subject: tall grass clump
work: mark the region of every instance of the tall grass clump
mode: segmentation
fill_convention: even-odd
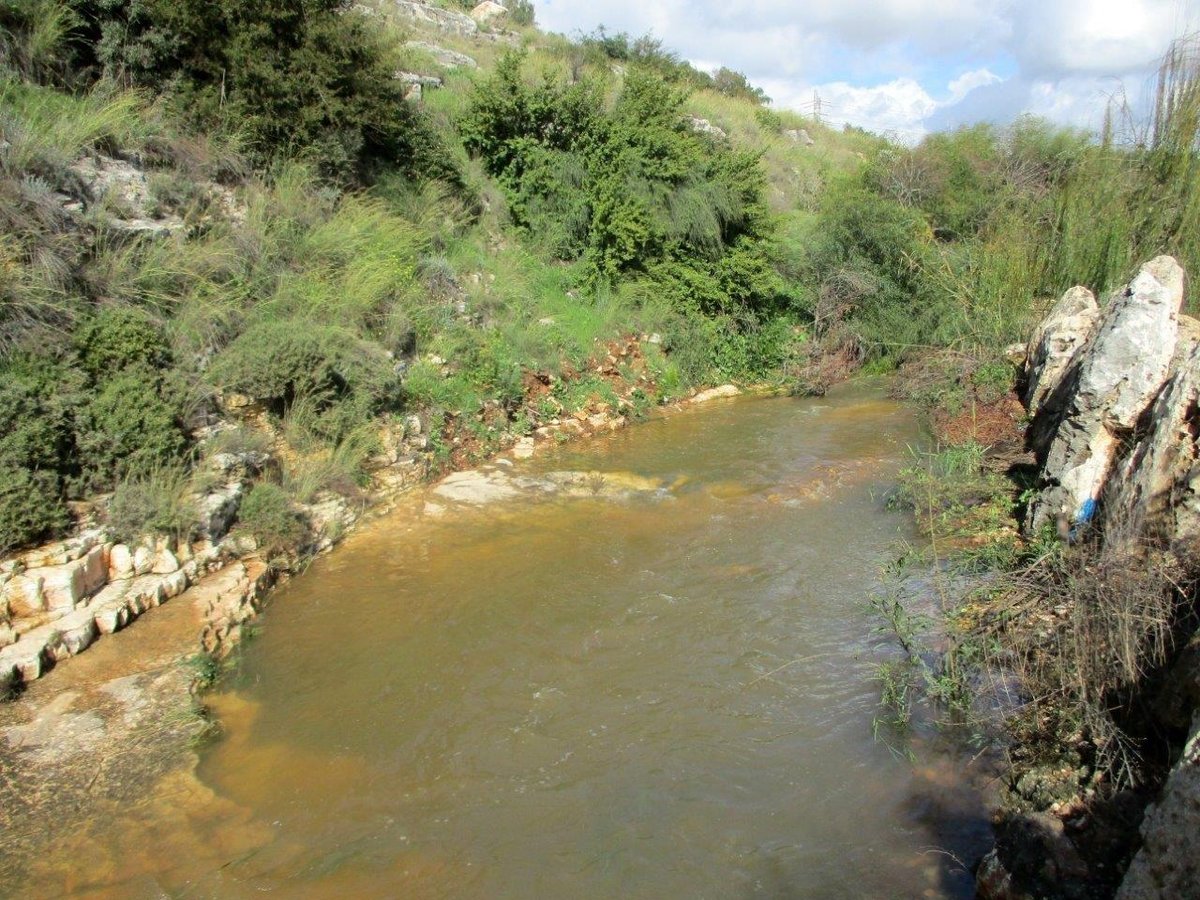
[[[147,535],[168,537],[177,542],[187,538],[196,524],[198,514],[192,498],[193,486],[188,472],[183,466],[157,466],[128,476],[118,484],[108,503],[107,519],[115,539],[129,543]]]
[[[992,684],[1003,684],[1015,690],[1020,701],[1010,725],[1013,732],[1028,745],[1020,752],[1032,759],[1066,745],[1086,748],[1089,764],[1119,786],[1137,784],[1145,771],[1140,746],[1151,733],[1141,704],[1176,649],[1189,609],[1178,566],[1170,561],[1089,541],[1065,551],[1047,550],[1002,578],[970,631],[972,642],[996,649],[977,663]]]
[[[1138,264],[1161,253],[1174,254],[1188,271],[1197,271],[1200,260],[1200,38],[1193,36],[1176,41],[1163,59],[1156,74],[1153,109],[1148,121],[1139,121],[1124,100],[1114,101],[1100,147],[1090,154],[1069,181],[1058,203],[1053,263],[1057,284],[1084,283],[1098,290],[1108,290],[1123,282]]]
[[[4,173],[13,176],[34,173],[52,179],[59,179],[63,170],[87,149],[102,147],[136,149],[148,135],[151,127],[146,116],[147,104],[144,96],[135,91],[117,89],[111,84],[101,83],[85,93],[74,95],[11,78],[0,81],[0,119],[7,144],[0,153],[0,167]]]
[[[873,356],[899,361],[940,348],[985,354],[1023,338],[1044,300],[1080,283],[1103,296],[1148,258],[1173,253],[1190,270],[1200,265],[1200,58],[1196,37],[1177,41],[1159,65],[1152,117],[1138,122],[1127,105],[1113,105],[1104,133],[1096,137],[1026,117],[1003,129],[981,125],[929,136],[913,149],[878,147],[863,169],[825,193],[810,255],[799,264],[818,289],[808,302],[818,330],[843,331]]]
[[[0,70],[6,69],[34,81],[45,81],[64,74],[62,49],[77,20],[67,3],[62,0],[9,0],[0,5]]]

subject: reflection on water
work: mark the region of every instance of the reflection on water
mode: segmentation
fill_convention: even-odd
[[[982,820],[951,753],[927,753],[917,769],[871,740],[873,649],[863,601],[875,570],[906,521],[885,511],[882,496],[916,433],[908,413],[860,387],[820,401],[744,400],[696,410],[525,464],[517,472],[600,471],[671,486],[651,493],[452,510],[434,520],[403,511],[360,534],[280,591],[229,692],[215,701],[228,735],[204,753],[198,775],[212,793],[185,801],[224,815],[163,816],[163,828],[178,828],[144,887],[184,896],[625,897],[970,896],[969,856],[983,834]],[[141,883],[127,880],[111,896],[135,896]]]

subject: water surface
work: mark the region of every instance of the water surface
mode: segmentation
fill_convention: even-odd
[[[438,518],[403,510],[360,533],[280,591],[226,691],[215,699],[227,735],[203,754],[198,776],[220,802],[238,810],[235,833],[206,817],[194,824],[176,860],[154,860],[116,891],[125,897],[162,889],[179,896],[566,898],[971,896],[968,863],[987,833],[952,751],[923,748],[916,766],[872,739],[878,693],[871,674],[883,652],[864,604],[879,566],[908,531],[905,516],[885,510],[885,496],[917,432],[911,413],[861,385],[822,400],[740,400],[709,405],[517,465],[517,472],[592,471],[653,486],[626,497],[592,497],[508,502],[475,510],[450,509]]]

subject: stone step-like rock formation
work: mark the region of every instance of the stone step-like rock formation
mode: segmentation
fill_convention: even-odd
[[[182,594],[192,583],[208,571],[223,565],[223,551],[207,541],[181,550],[187,560],[182,564],[174,551],[165,546],[130,548],[124,544],[92,543],[104,536],[94,531],[49,550],[44,549],[6,563],[11,570],[0,578],[0,620],[6,627],[0,630],[0,684],[35,680],[56,663],[85,651],[100,635],[113,634],[150,609]],[[28,565],[49,561],[52,565]],[[79,553],[75,559],[61,560]]]

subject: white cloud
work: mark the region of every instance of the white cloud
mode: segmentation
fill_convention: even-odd
[[[773,98],[776,106],[813,112],[814,95],[820,98],[820,113],[823,121],[836,126],[850,124],[881,133],[890,133],[898,140],[908,142],[915,141],[925,132],[920,123],[935,111],[939,104],[919,83],[910,78],[899,78],[883,84],[866,87],[854,86],[843,81],[827,83],[810,87],[793,85],[787,82],[770,83],[764,88]]]
[[[705,69],[726,65],[744,72],[782,106],[806,109],[816,88],[833,119],[909,136],[975,119],[1007,120],[1027,110],[1069,124],[1096,126],[1103,113],[1104,99],[1123,83],[1131,94],[1140,92],[1142,78],[1175,36],[1200,28],[1200,0],[806,0],[657,0],[598,0],[585,4],[569,0],[536,0],[539,22],[554,31],[589,31],[600,24],[637,35],[652,32],[685,58],[704,62]]]
[[[950,82],[948,86],[950,93],[949,104],[958,103],[971,91],[981,87],[1002,82],[1002,78],[986,68],[982,68],[966,72]]]
[[[1014,38],[1009,49],[1020,62],[1023,73],[1053,78],[1080,75],[1118,75],[1142,69],[1163,53],[1172,39],[1188,26],[1185,4],[1171,0],[1054,0],[1050,2],[1028,2],[1018,4],[1014,12]],[[1190,14],[1196,16],[1195,2]]]
[[[961,102],[943,105],[923,123],[930,130],[940,130],[979,121],[1006,124],[1022,114],[1028,113],[1061,124],[1095,132],[1102,127],[1107,107],[1112,100],[1128,102],[1136,119],[1141,120],[1148,107],[1149,94],[1136,78],[1123,80],[1109,77],[1072,76],[1053,81],[1016,77],[983,86],[965,96]]]
[[[1004,32],[1006,25],[989,0],[809,0],[803,4],[787,0],[660,0],[651,4],[640,0],[612,0],[588,4],[555,0],[537,0],[537,14],[542,26],[558,31],[589,30],[602,23],[611,28],[638,34],[651,30],[687,55],[708,55],[693,48],[692,43],[723,44],[730,39],[741,42],[748,34],[768,38],[782,31],[791,36],[812,34],[863,49],[905,40],[922,49],[945,48],[965,42],[973,42],[998,29]]]

